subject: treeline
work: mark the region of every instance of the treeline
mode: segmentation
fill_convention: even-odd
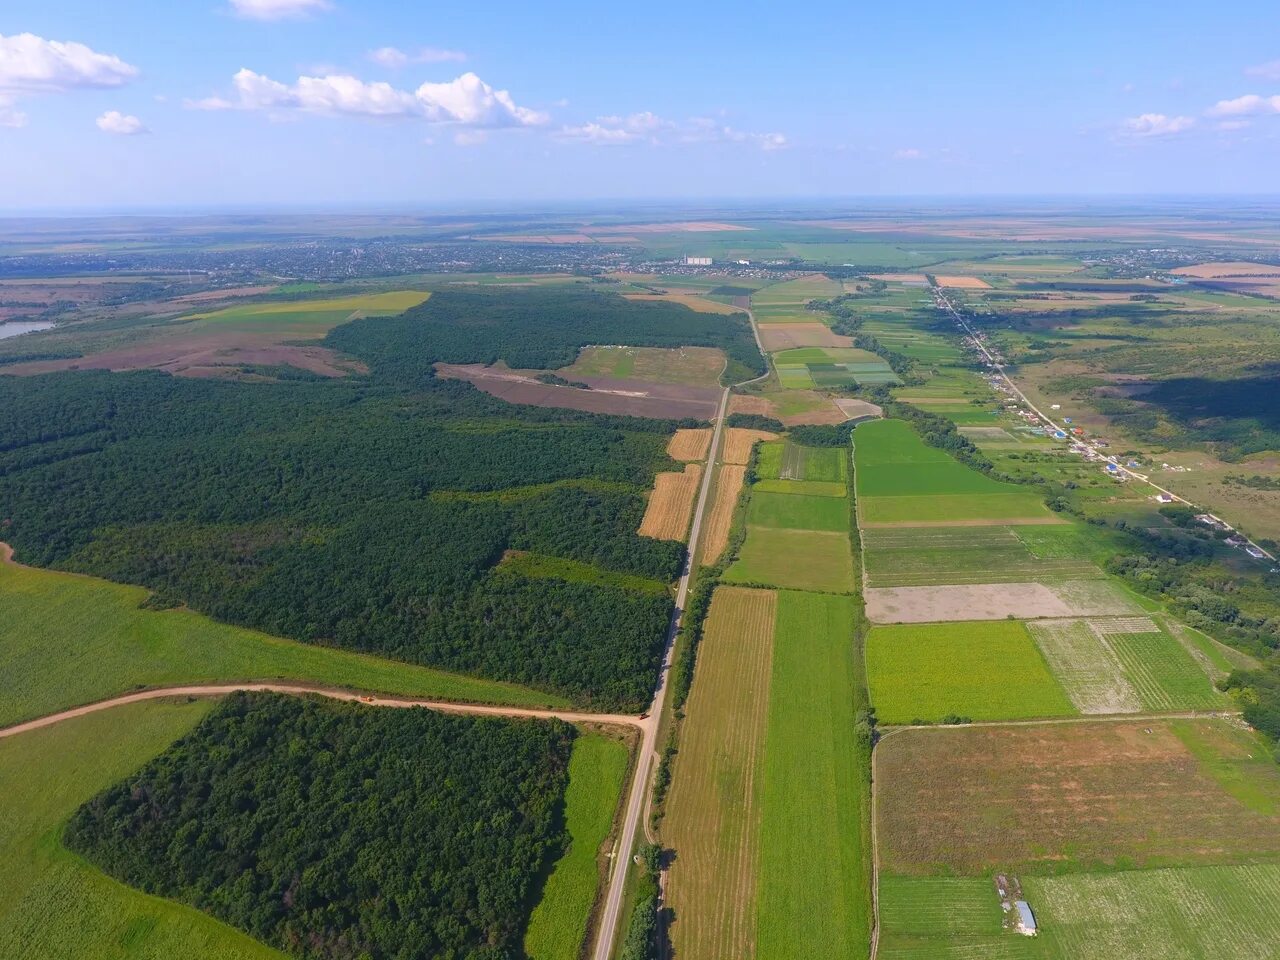
[[[266,694],[232,694],[198,727],[139,772],[92,799],[74,815],[63,834],[66,844],[127,885],[195,907],[278,949],[305,960],[380,960],[520,957],[538,875],[543,875],[566,843],[561,812],[574,730],[565,723],[448,716],[421,709],[392,710]]]
[[[516,368],[556,369],[572,364],[582,346],[608,344],[644,347],[706,346],[723,349],[730,361],[725,377],[729,383],[765,373],[765,361],[758,349],[746,314],[725,315],[696,312],[682,304],[666,301],[633,301],[616,294],[593,290],[537,288],[514,293],[510,290],[443,291],[433,294],[428,300],[397,317],[360,319],[336,328],[325,338],[326,345],[366,361],[379,378],[414,385],[430,377],[434,362],[494,364],[500,360]]]
[[[774,432],[783,432],[787,427],[779,420],[764,415],[743,413],[734,413],[727,416],[725,423],[727,427],[760,430]]]

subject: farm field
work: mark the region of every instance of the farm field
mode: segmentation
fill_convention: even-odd
[[[725,428],[725,437],[721,457],[724,463],[736,465],[746,465],[749,461],[752,448],[757,442],[775,440],[777,435],[767,431],[733,427]]]
[[[1254,735],[1223,719],[1147,720],[1071,724],[907,730],[886,737],[876,749],[881,796],[878,808],[883,859],[889,872],[916,875],[981,875],[998,869],[1033,875],[1106,869],[1270,862],[1280,859],[1280,770]]]
[[[676,349],[649,347],[588,346],[581,349],[574,363],[556,371],[561,377],[571,380],[586,376],[717,388],[726,359],[722,350],[710,347],[684,347]],[[712,304],[703,301],[697,305],[685,303],[697,309]]]
[[[834,593],[851,593],[855,587],[853,561],[848,533],[756,527],[748,527],[747,537],[738,560],[730,566],[723,578],[728,582]]]
[[[881,723],[904,724],[918,721],[935,722],[952,715],[979,720],[1005,720],[1073,715],[1076,711],[1022,622],[1006,621],[973,623],[873,626],[866,639],[867,676],[872,700]]]
[[[660,472],[655,475],[654,486],[638,531],[639,535],[662,539],[683,541],[687,538],[693,506],[702,476],[702,465],[690,462],[682,472]]]
[[[724,464],[719,467],[715,478],[711,504],[706,514],[706,526],[701,547],[701,561],[703,565],[713,565],[727,548],[735,511],[744,484],[746,467],[741,465]]]
[[[670,457],[675,460],[685,462],[706,460],[712,435],[712,428],[682,428],[677,430],[668,443],[667,452]]]
[[[968,527],[945,527],[871,528],[862,535],[868,587],[883,587],[979,583],[1076,580],[1104,577],[1103,571],[1080,552],[1067,549],[1037,549],[1022,533],[1035,527],[972,526]]]
[[[776,592],[722,586],[715,591],[699,650],[696,674],[686,707],[686,717],[662,829],[664,841],[678,852],[669,874],[669,901],[675,915],[670,938],[682,957],[698,960],[756,956],[756,895],[759,872],[762,778],[778,600]]]
[[[1013,582],[959,585],[886,587],[866,588],[867,617],[874,623],[917,623],[985,620],[1084,617],[1136,616],[1145,612],[1118,584],[1109,580],[1085,580],[1081,581],[1060,581],[1053,586],[1035,582]]]
[[[554,866],[526,928],[524,947],[530,960],[578,960],[587,932],[592,908],[605,875],[601,865],[601,849],[611,833],[631,758],[625,743],[597,733],[585,733],[575,740],[569,766],[569,781],[565,796],[565,827],[569,835],[569,848]]]
[[[762,444],[757,471],[760,477],[768,479],[800,480],[843,484],[848,479],[849,451],[839,448],[806,447],[788,439]]]
[[[854,708],[856,689],[853,638],[859,614],[854,599],[783,591],[779,596],[761,790],[762,815],[758,883],[758,957],[762,960],[827,956],[859,959],[867,955],[870,929],[869,858],[866,812],[869,799],[865,755],[856,739]]]
[[[0,674],[7,678],[0,696],[0,725],[7,725],[122,693],[136,687],[250,679],[289,679],[403,695],[523,705],[566,703],[561,698],[513,685],[475,679],[342,650],[290,641],[221,623],[187,610],[152,611],[140,607],[150,592],[93,578],[0,563]]]
[[[283,960],[284,955],[190,907],[143,894],[115,881],[60,845],[62,823],[92,795],[130,774],[190,730],[212,707],[208,701],[184,703],[154,702],[131,705],[75,719],[0,742],[0,955],[17,960],[82,960],[87,957],[189,957],[193,960]]]
[[[835,532],[849,531],[849,505],[843,497],[800,495],[754,490],[747,511],[748,526]]]
[[[881,877],[880,890],[881,935],[878,956],[884,960],[1025,960],[1058,959],[1051,947],[1053,933],[1048,929],[1033,940],[1003,927],[1004,918],[993,880],[987,877],[907,877],[887,875]],[[1038,920],[1042,920],[1042,902],[1038,897],[1035,906]]]

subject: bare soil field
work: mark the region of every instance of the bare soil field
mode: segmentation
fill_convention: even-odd
[[[869,588],[864,591],[867,618],[875,623],[914,623],[980,620],[1056,618],[1135,615],[1142,611],[1109,581],[1067,581],[1053,588],[1039,582]]]
[[[886,869],[904,874],[985,874],[997,869],[1055,873],[1067,868],[1084,869],[1273,861],[1280,856],[1280,768],[1264,757],[1256,736],[1223,719],[1139,720],[1130,721],[902,731],[884,739],[876,749],[881,798],[878,808],[879,830]]]
[[[759,323],[758,329],[765,351],[772,352],[801,347],[832,347],[847,348],[852,346],[852,338],[835,334],[830,328],[820,322],[798,322],[796,323]]]
[[[688,534],[693,504],[702,475],[702,465],[695,463],[686,464],[683,472],[660,472],[655,475],[655,484],[638,531],[640,535],[660,539],[684,541]]]
[[[672,459],[683,462],[703,461],[707,458],[708,450],[713,432],[711,428],[683,428],[677,430],[668,443],[667,452]]]
[[[1221,279],[1230,278],[1253,279],[1280,279],[1280,267],[1272,265],[1247,262],[1216,262],[1179,267],[1172,270],[1173,274],[1201,279]]]
[[[749,460],[752,448],[756,442],[773,440],[778,438],[778,434],[767,431],[732,427],[726,429],[723,451],[721,456],[724,463],[738,465],[746,465]]]
[[[881,407],[870,402],[854,398],[835,398],[834,403],[848,419],[857,419],[867,417],[880,417],[884,412]]]
[[[590,390],[546,384],[515,372],[475,365],[436,364],[436,371],[441,377],[466,380],[485,392],[512,403],[583,410],[592,412],[675,419],[690,418],[709,420],[716,414],[720,392],[713,388],[590,377],[579,378],[592,386]]]
[[[917,283],[922,284],[927,282],[925,275],[920,273],[877,273],[872,274],[873,278],[887,282],[912,283]]]
[[[989,289],[991,285],[978,277],[964,276],[947,276],[939,275],[935,277],[939,286],[961,289]]]
[[[756,956],[756,902],[761,820],[760,778],[768,712],[777,593],[770,591],[721,586],[716,590],[699,650],[696,678],[687,705],[687,715],[663,827],[664,837],[678,853],[670,869],[667,894],[676,917],[670,933],[678,955],[689,960],[718,960]]]
[[[720,558],[727,546],[735,508],[744,483],[746,467],[740,465],[724,464],[720,469],[716,478],[714,496],[711,508],[706,517],[705,537],[701,562],[705,565],[713,564]]]

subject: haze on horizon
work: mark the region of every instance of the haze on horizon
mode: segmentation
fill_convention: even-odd
[[[426,9],[384,0],[217,0],[164,6],[132,0],[106,5],[80,0],[12,0],[0,16],[0,208],[4,211],[248,207],[348,208],[495,202],[930,195],[1259,194],[1273,191],[1280,121],[1280,55],[1271,3],[1243,0],[1226,16],[1206,16],[1202,5],[1078,3],[1068,13],[1001,0],[858,9],[846,4],[654,4],[639,10],[573,2]]]

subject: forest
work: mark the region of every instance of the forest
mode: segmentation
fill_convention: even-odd
[[[705,315],[593,294],[565,296],[578,312],[560,325],[554,298],[508,290],[501,301],[482,295],[456,294],[474,310],[455,321],[436,316],[352,321],[332,334],[350,354],[369,360],[371,374],[344,380],[255,383],[179,378],[160,373],[69,372],[29,378],[0,377],[0,534],[24,561],[151,587],[156,605],[186,604],[220,619],[291,638],[364,650],[427,665],[537,686],[599,709],[639,709],[649,698],[671,602],[668,593],[563,577],[533,578],[501,564],[507,550],[529,551],[665,584],[677,575],[684,547],[636,534],[655,471],[673,468],[664,448],[677,423],[508,404],[460,382],[435,379],[428,361],[432,356],[474,361],[501,355],[513,363],[553,362],[559,355],[537,352],[535,332],[570,332],[546,339],[573,354],[576,342],[710,340]],[[640,307],[645,320],[627,334],[616,326]],[[476,299],[497,309],[498,320],[486,326]],[[711,322],[722,332],[733,319],[715,315]],[[597,328],[590,323],[592,305],[603,309]]]
[[[494,960],[518,956],[539,880],[566,844],[562,810],[574,729],[560,722],[450,716],[422,709],[390,709],[261,693],[237,693],[225,699],[197,728],[136,774],[87,802],[66,825],[64,842],[115,878],[148,893],[184,902],[296,957],[314,960]]]

